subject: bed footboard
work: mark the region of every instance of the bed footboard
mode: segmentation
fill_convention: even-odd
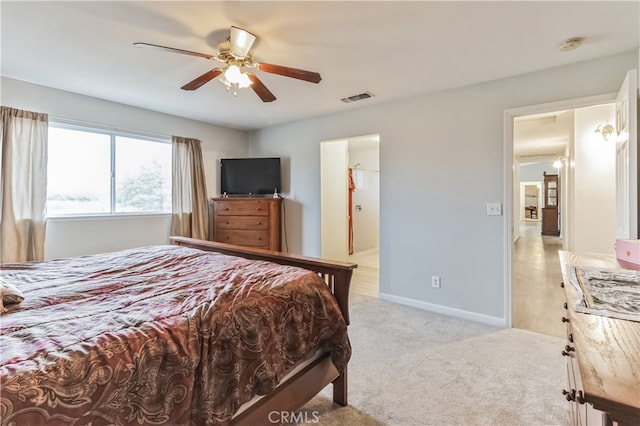
[[[281,264],[295,266],[314,271],[322,277],[329,287],[337,301],[347,326],[350,322],[349,311],[349,294],[350,284],[353,272],[357,265],[352,263],[333,261],[328,261],[317,258],[289,254],[287,253],[253,248],[184,237],[169,237],[172,243],[178,245],[209,251],[213,251],[256,260],[265,260]]]

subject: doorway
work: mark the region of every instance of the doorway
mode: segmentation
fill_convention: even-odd
[[[531,124],[538,119],[537,126],[548,126],[558,121],[563,114],[574,118],[575,110],[615,103],[615,95],[598,96],[548,104],[527,107],[505,111],[505,174],[507,178],[505,184],[505,205],[511,206],[505,217],[505,312],[507,326],[522,328],[551,335],[562,335],[562,328],[556,324],[558,315],[562,316],[562,304],[556,302],[563,298],[558,284],[562,278],[557,250],[572,249],[574,226],[571,222],[577,195],[575,193],[578,184],[575,180],[574,159],[575,123],[571,122],[571,133],[566,135],[567,147],[558,151],[551,150],[543,142],[534,151],[518,156],[516,121],[531,119]],[[534,224],[522,215],[526,203],[526,193],[520,184],[534,180],[521,175],[521,164],[528,164],[535,168],[549,168],[560,176],[560,204],[563,213],[560,219],[561,237],[549,237],[540,235],[539,222]],[[545,203],[538,195],[538,218],[541,218],[541,208]],[[533,323],[522,322],[518,315],[524,312]],[[529,294],[515,294],[523,289],[527,291],[540,290]],[[526,302],[518,304],[518,296]],[[539,260],[539,264],[533,264],[532,260]],[[542,169],[540,175],[538,180],[542,181]],[[544,311],[549,307],[552,312]],[[592,128],[588,137],[592,137]],[[552,322],[543,319],[551,318]]]
[[[351,289],[355,293],[377,297],[379,288],[379,211],[380,207],[379,184],[379,135],[375,134],[321,142],[321,256],[324,258],[355,263],[359,266],[354,272]]]
[[[534,181],[524,182],[520,181],[520,219],[522,221],[538,221],[540,220],[542,193],[542,183]]]

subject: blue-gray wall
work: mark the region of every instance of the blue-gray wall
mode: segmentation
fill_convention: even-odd
[[[504,202],[503,129],[503,112],[508,109],[616,92],[628,71],[638,66],[638,49],[614,56],[433,94],[356,109],[346,112],[289,123],[252,132],[250,136],[252,155],[279,155],[288,159],[288,186],[284,185],[286,194],[288,244],[291,252],[312,255],[320,254],[320,141],[380,133],[380,287],[381,297],[430,309],[440,310],[498,324],[505,323],[505,283],[504,216],[486,216],[486,202]],[[441,275],[442,289],[431,288],[431,275]]]

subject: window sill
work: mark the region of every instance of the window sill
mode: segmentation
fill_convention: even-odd
[[[81,221],[87,221],[124,220],[158,218],[170,218],[172,213],[121,213],[119,214],[95,214],[91,215],[87,214],[81,215],[64,215],[47,217],[47,222]]]

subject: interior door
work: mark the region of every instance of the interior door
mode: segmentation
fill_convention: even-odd
[[[627,74],[616,100],[616,131],[617,135],[616,154],[616,237],[624,239],[640,239],[638,232],[638,161],[638,134],[637,129],[638,115],[638,95],[637,70],[631,70]]]

